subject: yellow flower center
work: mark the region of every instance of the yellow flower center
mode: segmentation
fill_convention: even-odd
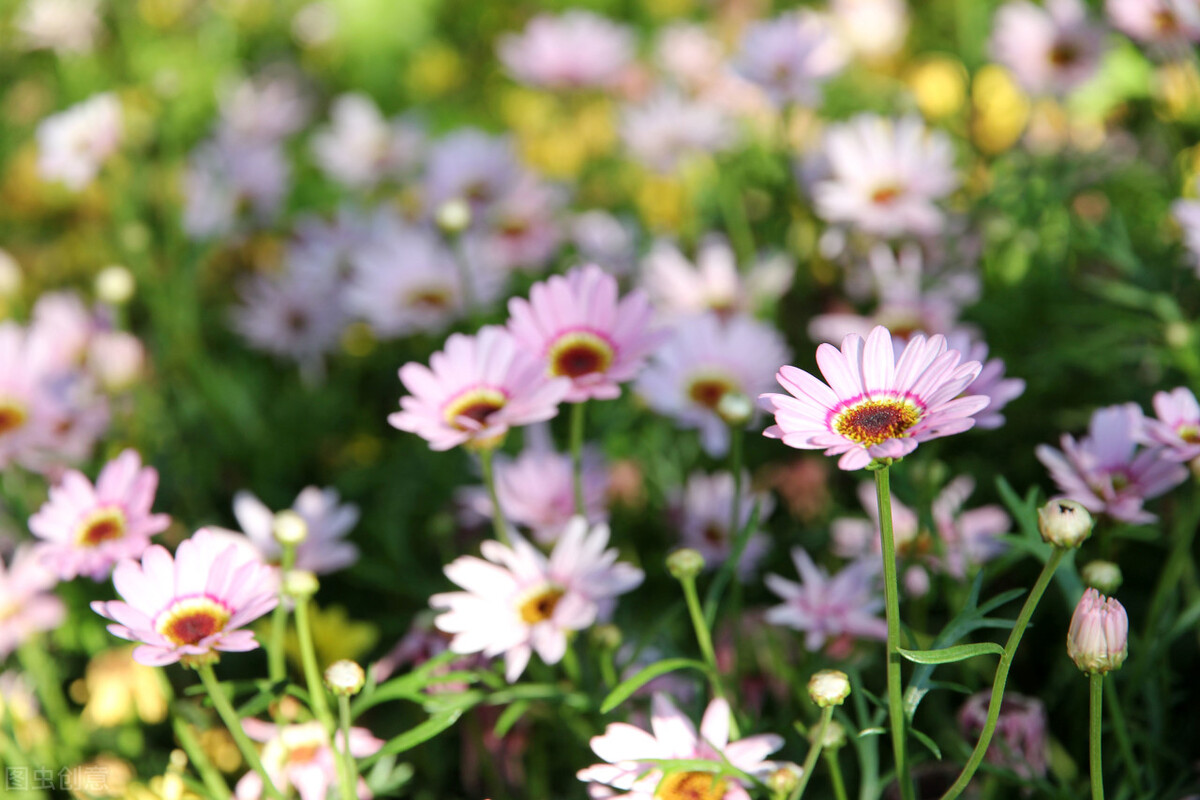
[[[405,306],[434,311],[449,308],[453,303],[453,296],[450,290],[441,286],[427,286],[407,293],[403,301]]]
[[[875,189],[870,196],[871,201],[877,205],[888,205],[898,198],[903,192],[902,187],[896,184],[885,184]]]
[[[921,411],[912,401],[893,398],[880,399],[865,399],[839,412],[831,422],[834,431],[864,446],[875,445],[894,438],[905,438],[906,432],[921,419]]]
[[[469,420],[484,426],[491,414],[505,406],[508,398],[502,391],[488,387],[476,387],[461,393],[446,404],[443,411],[444,417],[448,424],[461,430],[475,430],[475,426],[464,424],[464,420]]]
[[[578,330],[569,332],[559,337],[549,348],[550,374],[557,377],[577,378],[588,374],[605,372],[614,361],[615,351],[611,344],[600,336],[589,331]]]
[[[718,778],[712,773],[696,771],[668,774],[660,783],[654,795],[657,800],[722,800],[726,791],[726,781]]]
[[[1200,443],[1200,427],[1189,425],[1182,425],[1177,431],[1177,435],[1185,442],[1191,444]]]
[[[715,373],[710,373],[695,376],[687,386],[687,395],[694,403],[710,410],[715,410],[723,397],[728,393],[739,389],[738,384],[727,376]]]
[[[94,510],[85,516],[76,529],[76,543],[81,546],[88,547],[95,547],[104,542],[122,538],[126,532],[126,518],[123,510],[118,507],[107,507]]]
[[[1161,10],[1153,13],[1154,24],[1157,31],[1162,34],[1175,33],[1178,29],[1178,20],[1175,14],[1169,10]]]
[[[565,593],[565,589],[555,584],[548,583],[522,594],[517,601],[517,610],[523,622],[530,625],[536,624],[548,620],[552,617],[559,602]]]
[[[161,613],[156,628],[159,633],[177,646],[196,644],[205,638],[223,630],[231,615],[229,609],[222,604],[207,596],[194,596],[177,599],[168,609]]]
[[[0,399],[0,436],[21,428],[27,420],[27,413],[24,405],[10,398]]]

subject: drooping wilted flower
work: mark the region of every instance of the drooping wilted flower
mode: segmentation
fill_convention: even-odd
[[[748,800],[750,796],[741,778],[715,776],[718,765],[725,762],[750,775],[764,776],[772,765],[764,759],[784,745],[782,738],[774,734],[759,734],[730,742],[731,711],[727,702],[718,698],[709,703],[699,729],[663,694],[655,694],[652,701],[651,733],[626,723],[611,723],[603,734],[592,738],[590,743],[595,754],[605,762],[580,770],[577,778],[592,784],[593,796],[619,796],[628,800]],[[714,764],[713,771],[664,771],[653,763],[658,759],[710,760]]]
[[[780,365],[790,360],[791,354],[782,337],[775,328],[743,315],[734,316],[724,321],[710,313],[682,320],[671,333],[671,337],[657,350],[636,383],[636,392],[656,411],[674,418],[682,427],[699,429],[703,446],[710,455],[721,456],[728,450],[731,426],[718,413],[722,399],[731,394],[756,397],[772,387],[774,374]]]
[[[1065,94],[1089,80],[1097,71],[1104,46],[1105,29],[1090,19],[1085,4],[1080,0],[1048,0],[1043,7],[1024,0],[1013,0],[1000,8],[996,13],[990,45],[993,58],[1011,71],[1026,90],[1036,94]]]
[[[40,557],[64,581],[81,575],[99,581],[107,577],[115,563],[121,559],[139,558],[148,545],[152,536],[165,530],[171,521],[166,514],[151,514],[159,473],[152,467],[143,468],[140,456],[134,450],[126,450],[102,469],[94,486],[82,473],[68,469],[59,484],[51,488],[47,502],[29,520],[30,531],[42,541],[37,547]]]
[[[1128,619],[1125,609],[1115,598],[1102,596],[1095,588],[1089,588],[1084,593],[1073,614],[1067,638],[1067,649],[1069,655],[1079,669],[1089,674],[1103,674],[1121,667],[1127,655],[1128,645]]]
[[[816,214],[833,223],[847,223],[867,233],[888,237],[937,234],[944,226],[944,214],[935,204],[958,185],[959,179],[954,167],[954,151],[949,138],[941,131],[929,131],[919,117],[909,116],[894,120],[871,114],[860,114],[847,122],[831,126],[825,137],[823,151],[828,163],[829,175],[813,187]]]
[[[839,467],[846,470],[861,469],[877,458],[898,458],[913,452],[920,442],[965,431],[974,425],[973,415],[987,406],[987,397],[960,397],[963,391],[978,375],[982,366],[977,362],[962,362],[962,353],[947,348],[944,336],[914,336],[896,358],[891,333],[880,325],[864,340],[858,335],[846,336],[840,351],[827,343],[818,346],[817,361],[828,385],[803,370],[784,365],[776,377],[790,395],[764,394],[759,399],[764,408],[775,414],[776,423],[764,432],[768,437],[781,439],[785,445],[802,449],[825,449],[826,455],[840,455]]]
[[[242,721],[242,725],[249,738],[264,743],[261,757],[264,768],[275,787],[285,792],[294,787],[301,800],[324,800],[338,784],[340,754],[347,749],[354,758],[363,758],[379,751],[385,742],[375,737],[366,728],[355,727],[349,728],[349,748],[344,744],[342,731],[338,731],[333,740],[319,721],[287,725],[277,725],[250,718]],[[251,769],[238,782],[235,792],[237,800],[256,800],[263,796],[262,777]],[[361,776],[356,787],[359,800],[368,800],[374,796]]]
[[[513,427],[547,420],[558,414],[558,406],[571,388],[569,379],[548,375],[543,362],[522,348],[506,329],[487,325],[474,336],[451,334],[444,349],[431,357],[429,367],[411,361],[400,369],[400,379],[411,394],[400,399],[401,411],[389,415],[388,420],[393,427],[420,435],[428,441],[433,450],[444,450],[467,443],[482,447],[493,446]]]
[[[80,191],[94,179],[103,165],[116,151],[120,143],[123,129],[121,105],[113,93],[101,93],[42,121],[37,128],[38,152],[38,172],[44,180],[58,180],[73,191]]]
[[[768,587],[783,599],[784,603],[768,610],[765,618],[767,622],[805,632],[805,645],[810,652],[820,649],[828,640],[868,638],[883,641],[886,637],[886,622],[876,615],[883,609],[884,599],[875,587],[878,564],[872,561],[857,560],[833,576],[815,564],[803,548],[797,547],[792,549],[792,558],[801,579],[800,584],[773,574],[767,575],[765,581]]]
[[[449,649],[462,654],[481,652],[486,656],[505,655],[507,681],[514,682],[523,672],[534,650],[548,664],[556,664],[565,654],[568,633],[586,628],[610,611],[615,598],[641,584],[643,571],[625,563],[616,563],[618,552],[608,548],[609,530],[606,524],[589,528],[583,517],[576,517],[564,530],[548,558],[517,534],[511,533],[512,547],[488,539],[480,545],[484,559],[462,556],[444,568],[448,578],[466,591],[437,594],[430,599],[432,607],[444,610],[436,619],[438,629],[455,635]]]
[[[624,26],[589,11],[574,9],[558,15],[542,14],[531,19],[522,34],[509,34],[502,37],[497,48],[500,60],[514,79],[525,84],[552,89],[611,88],[634,57],[633,33]]]
[[[1038,459],[1046,466],[1059,489],[1069,498],[1078,502],[1094,513],[1105,513],[1117,519],[1132,523],[1151,523],[1158,517],[1142,509],[1146,500],[1162,494],[1188,478],[1187,469],[1179,463],[1162,458],[1158,448],[1142,449],[1137,445],[1145,424],[1141,409],[1134,402],[1099,409],[1092,415],[1087,436],[1078,440],[1066,433],[1061,438],[1062,452],[1047,445],[1039,445],[1035,451]]]
[[[163,666],[181,660],[186,666],[215,662],[219,651],[246,651],[259,648],[253,632],[242,627],[273,609],[278,601],[277,583],[269,569],[243,549],[206,529],[202,529],[180,544],[174,557],[163,547],[153,544],[145,550],[140,563],[130,559],[119,562],[113,573],[114,586],[123,600],[91,603],[94,611],[115,623],[107,627],[114,636],[140,643],[134,651],[134,659],[149,666]]]
[[[648,355],[663,337],[650,326],[651,306],[644,293],[636,289],[619,300],[617,280],[594,264],[572,270],[565,276],[554,276],[532,287],[529,299],[514,298],[509,301],[509,329],[523,349],[540,359],[548,376],[570,378],[571,387],[566,397],[567,402],[581,402],[590,398],[613,399],[620,395],[620,384],[634,378],[642,368]]]

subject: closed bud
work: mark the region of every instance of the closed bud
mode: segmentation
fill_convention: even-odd
[[[797,787],[803,774],[802,767],[792,762],[774,762],[774,767],[768,774],[765,782],[773,797],[789,797]]]
[[[673,552],[666,559],[667,568],[670,574],[677,579],[681,580],[694,578],[702,572],[706,563],[703,555],[694,549],[684,548]]]
[[[466,230],[471,225],[471,206],[463,199],[453,199],[443,203],[438,208],[435,215],[436,224],[447,235],[455,236]]]
[[[826,727],[824,736],[821,745],[824,749],[831,750],[835,750],[845,745],[846,741],[846,733],[844,728],[840,723],[835,720],[830,720]],[[810,742],[816,745],[815,738],[820,726],[811,728],[809,736]]]
[[[314,573],[303,570],[290,570],[284,575],[282,589],[283,595],[299,600],[307,599],[316,593],[319,587],[319,583]]]
[[[308,525],[304,518],[298,513],[292,510],[284,510],[275,514],[273,524],[273,534],[276,541],[285,546],[296,546],[304,542],[308,534]]]
[[[829,669],[819,671],[812,675],[808,683],[808,691],[811,698],[817,705],[823,708],[841,705],[851,692],[850,682],[846,673],[836,670]]]
[[[1071,620],[1067,641],[1068,653],[1079,669],[1088,674],[1103,674],[1121,667],[1127,655],[1128,620],[1125,608],[1114,598],[1103,597],[1095,588],[1089,588],[1078,603]]]
[[[97,298],[107,304],[115,306],[125,305],[133,296],[135,291],[135,280],[131,272],[123,266],[117,265],[111,265],[101,270],[96,276],[94,283],[94,288]]]
[[[330,665],[326,670],[324,676],[326,685],[335,695],[350,696],[358,693],[362,688],[365,682],[365,674],[361,666],[352,660],[342,659]]]
[[[754,406],[750,398],[739,392],[724,392],[718,403],[716,409],[718,416],[727,424],[731,426],[741,426],[750,421],[754,411]]]
[[[1043,540],[1057,547],[1066,548],[1077,548],[1090,536],[1094,521],[1089,511],[1078,502],[1066,499],[1056,499],[1048,502],[1038,510],[1039,529]]]
[[[1098,560],[1087,563],[1082,569],[1081,574],[1082,580],[1087,586],[1095,589],[1104,595],[1110,595],[1116,592],[1123,582],[1123,576],[1120,568],[1117,564],[1107,561]]]
[[[614,650],[621,646],[622,636],[620,629],[615,625],[609,623],[594,626],[591,631],[593,640],[603,649]]]

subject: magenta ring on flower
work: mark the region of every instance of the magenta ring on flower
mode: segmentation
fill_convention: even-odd
[[[764,434],[798,449],[824,449],[827,455],[840,455],[839,466],[847,471],[866,467],[875,459],[900,458],[914,451],[919,442],[964,431],[975,425],[972,416],[987,407],[990,401],[986,396],[961,396],[983,369],[979,361],[962,362],[962,353],[947,348],[944,336],[913,336],[897,358],[890,331],[877,325],[866,340],[854,333],[845,338],[840,349],[822,343],[815,356],[826,383],[798,368],[785,365],[778,371],[777,380],[789,394],[762,394],[758,400],[764,409],[774,414],[777,421]]]

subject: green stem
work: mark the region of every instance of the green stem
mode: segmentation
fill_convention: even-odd
[[[69,709],[54,660],[48,657],[43,640],[40,636],[32,636],[18,648],[18,659],[24,672],[33,680],[47,718],[58,735],[58,741],[73,751],[78,742],[76,718]],[[74,757],[64,758],[64,762],[72,762]]]
[[[492,518],[495,536],[497,540],[506,546],[510,545],[503,513],[495,487],[494,475],[492,465],[493,451],[490,447],[479,452],[482,472],[492,507]]]
[[[562,661],[564,671],[571,682],[574,686],[581,686],[581,670],[579,660],[574,648],[574,636],[569,636],[567,642]]]
[[[340,727],[342,738],[342,749],[339,761],[339,774],[341,781],[342,800],[356,800],[358,779],[356,762],[350,750],[350,737],[351,721],[350,700],[347,695],[339,694],[338,699]]]
[[[210,795],[218,800],[228,800],[231,796],[229,788],[204,751],[194,733],[187,723],[178,717],[173,715],[172,720],[173,728],[180,745],[199,774]]]
[[[983,760],[997,725],[1009,670],[1024,632],[1057,567],[1067,553],[1067,549],[1054,547],[1022,608],[1006,643],[1004,652],[1000,657],[995,676],[985,725],[967,763],[953,785],[942,796],[941,800],[953,800],[963,792]]]
[[[837,749],[826,750],[822,753],[830,772],[831,780],[835,796],[835,800],[848,800],[848,798],[838,758],[838,753]]]
[[[680,578],[689,612],[702,656],[709,668],[710,680],[715,695],[729,703],[721,678],[710,633],[704,617],[698,595],[694,576],[685,576]],[[736,717],[732,712],[732,707],[730,703],[731,717],[731,734],[733,739],[740,738]]]
[[[1134,755],[1133,749],[1120,700],[1116,692],[1115,682],[1105,694],[1104,698],[1120,753],[1137,794],[1141,794],[1141,779],[1139,765]]]
[[[572,404],[570,423],[570,449],[572,462],[573,486],[576,514],[586,517],[586,508],[583,484],[583,471],[582,456],[584,436],[586,400]]]
[[[275,786],[263,765],[257,751],[242,727],[236,713],[215,676],[211,664],[206,664],[195,667],[215,709],[229,731],[247,764],[261,777],[265,794],[274,800],[283,800],[283,796]]]
[[[728,535],[735,540],[742,535],[741,514],[741,500],[743,473],[743,437],[741,427],[730,425],[730,467],[733,478],[733,494],[731,502],[731,511]],[[735,562],[734,566],[735,572],[737,567]],[[750,532],[746,531],[747,537]]]
[[[752,262],[755,254],[755,244],[752,230],[744,206],[741,193],[736,183],[725,176],[731,174],[731,170],[720,170],[718,191],[722,213],[730,241],[740,266],[747,269]]]
[[[333,720],[329,709],[325,686],[317,663],[309,616],[309,600],[305,598],[296,598],[294,612],[301,657],[313,713],[329,732],[334,729]]]
[[[798,783],[788,800],[800,800],[807,786],[819,756],[823,748],[825,735],[834,711],[833,705],[823,708],[819,723],[802,767],[802,773]]]
[[[1093,800],[1103,800],[1104,796],[1102,764],[1102,718],[1103,712],[1102,703],[1103,685],[1104,675],[1099,673],[1094,673],[1089,676],[1090,684],[1090,723],[1089,727],[1090,775],[1092,795]]]
[[[272,683],[278,683],[284,680],[287,674],[285,646],[288,615],[287,605],[281,597],[272,614],[268,653],[269,678]],[[281,575],[286,575],[293,567],[295,560],[295,545],[282,544]]]
[[[887,637],[887,696],[891,734],[896,774],[902,800],[914,800],[914,789],[909,772],[906,750],[906,721],[903,704],[899,648],[900,628],[897,569],[890,497],[889,466],[883,465],[874,471],[876,483],[881,534]]]

